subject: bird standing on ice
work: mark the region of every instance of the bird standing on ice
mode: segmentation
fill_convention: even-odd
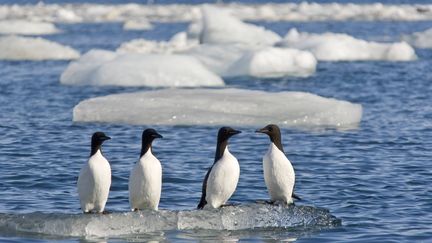
[[[213,208],[218,208],[226,203],[236,189],[240,173],[240,169],[238,161],[228,150],[228,139],[232,136],[241,132],[228,127],[221,127],[218,133],[216,150],[214,163],[207,173],[203,182],[201,199],[197,207],[199,209],[203,209],[206,204],[210,205]]]
[[[105,205],[107,201],[111,184],[111,171],[110,164],[103,155],[101,149],[103,142],[111,138],[107,136],[102,132],[97,132],[93,134],[91,144],[91,153],[88,161],[81,170],[79,176],[77,184],[81,207],[84,213],[92,213],[90,212],[104,213]]]
[[[295,181],[295,173],[292,164],[285,155],[281,141],[281,135],[279,127],[273,124],[270,124],[263,128],[255,131],[257,132],[266,134],[270,137],[271,143],[268,150],[263,159],[263,167],[265,183],[269,192],[271,203],[278,202],[289,204],[293,203],[293,198],[300,199],[293,192]]]
[[[140,159],[133,168],[130,174],[129,183],[129,200],[132,211],[135,211],[141,209],[149,209],[158,210],[158,206],[160,199],[162,183],[162,169],[160,161],[152,154],[152,143],[154,139],[163,137],[153,129],[146,129],[142,135],[142,147],[140,157]]]

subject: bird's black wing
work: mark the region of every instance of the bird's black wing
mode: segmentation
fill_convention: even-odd
[[[206,190],[208,178],[213,166],[209,168],[205,176],[202,187],[202,195],[199,203],[197,207],[197,209],[203,209],[206,204],[207,204],[206,197]]]
[[[292,198],[299,200],[303,200],[293,192],[292,194]]]

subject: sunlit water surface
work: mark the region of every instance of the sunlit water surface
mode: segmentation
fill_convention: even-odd
[[[110,242],[129,240],[190,241],[209,240],[239,240],[263,242],[297,239],[301,242],[344,241],[426,241],[432,239],[432,162],[432,50],[416,49],[419,61],[407,62],[320,62],[316,74],[309,78],[291,78],[264,80],[246,77],[225,80],[228,87],[233,87],[272,91],[304,91],[362,104],[365,113],[358,129],[343,131],[331,129],[317,130],[283,129],[283,142],[286,153],[296,169],[296,191],[304,200],[298,203],[327,208],[343,222],[341,227],[328,230],[275,230],[156,232],[151,234],[109,238]],[[104,152],[112,167],[113,181],[106,209],[113,211],[129,211],[127,185],[130,169],[139,157],[141,131],[147,127],[118,124],[84,124],[72,122],[72,109],[80,100],[103,95],[141,90],[146,88],[98,87],[82,87],[64,86],[59,83],[59,76],[69,63],[64,61],[24,62],[0,62],[0,212],[21,214],[35,212],[80,213],[79,204],[75,185],[79,171],[89,155],[89,138],[95,130],[105,131],[112,139],[104,145]],[[160,209],[193,209],[199,200],[202,180],[207,169],[213,161],[217,127],[183,126],[179,127],[161,126],[156,128],[165,138],[154,143],[154,151],[163,165],[163,187]],[[115,50],[120,43],[140,37],[165,41],[175,33],[186,28],[187,24],[156,24],[154,30],[142,32],[124,32],[119,23],[102,23],[98,24],[58,24],[64,32],[46,38],[74,47],[82,52],[95,48]],[[230,150],[240,161],[241,175],[238,188],[230,201],[241,203],[267,198],[262,172],[262,159],[269,142],[267,137],[256,135],[252,127],[236,127],[244,132],[230,140]],[[292,26],[310,32],[343,32],[365,39],[374,40],[397,41],[400,34],[423,30],[432,26],[432,22],[328,22],[294,23],[278,22],[274,23],[258,23],[283,35]],[[28,234],[10,235],[3,233],[0,241],[23,242],[35,242],[49,240],[72,242],[83,240],[78,238],[62,238]]]

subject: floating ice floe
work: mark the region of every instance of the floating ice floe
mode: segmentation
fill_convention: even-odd
[[[171,40],[158,42],[150,40],[140,39],[133,40],[122,44],[116,51],[120,53],[147,53],[178,54],[191,56],[197,59],[211,71],[223,77],[242,76],[265,77],[274,77],[295,76],[304,77],[312,75],[315,71],[317,63],[316,59],[311,52],[287,48],[251,46],[242,44],[222,44],[218,45],[208,44],[203,44],[199,45],[195,40],[188,39],[185,32],[180,32],[174,36]]]
[[[137,19],[139,20],[134,19],[132,20],[126,20],[128,21],[124,22],[123,27],[124,30],[149,30],[153,29],[153,26],[148,20],[144,19]]]
[[[161,87],[184,86],[188,87],[201,86],[223,86],[224,82],[220,77],[210,71],[196,59],[190,56],[157,54],[119,53],[101,50],[91,50],[75,62],[70,63],[66,70],[61,74],[60,83],[71,85],[105,85],[128,86],[144,86]]]
[[[405,41],[416,47],[421,48],[432,48],[432,28],[431,28],[421,32],[417,32],[410,35],[405,35],[401,38]]]
[[[315,34],[313,33],[300,33],[295,29],[291,29],[284,38],[278,45],[279,46],[308,50],[314,54],[318,60],[331,61],[343,61],[366,60],[402,61],[409,61],[417,59],[417,57],[413,48],[405,42],[393,43],[382,43],[367,41],[355,38],[346,34],[332,33]]]
[[[317,3],[304,1],[300,3],[266,3],[262,4],[220,3],[212,6],[230,10],[233,16],[246,20],[275,21],[329,21],[362,20],[374,21],[379,20],[414,21],[425,20],[432,20],[432,4],[390,4],[374,3],[370,4],[342,3]],[[5,5],[0,5],[0,18],[39,20],[59,22],[110,22],[115,21],[124,22],[128,20],[141,18],[157,22],[183,22],[197,20],[201,18],[200,8],[204,5],[200,4],[110,4],[45,4],[40,2],[35,5],[30,4],[20,5],[15,4]]]
[[[309,52],[295,49],[278,48],[272,47],[268,47],[260,50],[247,52],[239,59],[231,65],[224,76],[244,76],[246,75],[256,77],[273,77],[296,76],[305,77],[314,73],[316,68],[317,62],[316,58]]]
[[[242,57],[245,53],[254,51],[258,51],[260,47],[241,44],[223,44],[219,45],[207,44],[200,44],[186,50],[179,52],[183,54],[192,56],[196,58],[201,61],[204,65],[217,74],[223,77],[229,76],[229,70],[234,63]]]
[[[362,116],[362,106],[345,101],[322,97],[313,94],[301,92],[282,92],[276,93],[238,89],[166,89],[162,90],[149,91],[134,93],[116,94],[84,100],[73,108],[73,121],[78,122],[97,122],[120,123],[147,125],[202,125],[219,126],[228,124],[236,126],[251,126],[256,127],[265,124],[274,123],[286,127],[298,126],[307,127],[354,127],[359,124]]]
[[[75,59],[80,56],[79,52],[75,50],[68,46],[61,45],[61,44],[44,39],[40,38],[25,37],[13,36],[7,36],[1,37],[0,35],[0,60],[33,60],[37,61],[42,60],[64,60]]]
[[[198,40],[188,39],[186,32],[179,32],[172,37],[169,41],[157,41],[142,39],[135,39],[121,44],[121,45],[117,50],[118,52],[143,53],[156,53],[171,54],[176,52],[180,52],[191,48],[194,46],[198,45]]]
[[[186,33],[180,32],[173,37],[169,42],[161,41],[161,42],[142,39],[133,40],[122,44],[117,50],[120,53],[147,53],[178,54],[191,56],[197,59],[213,72],[223,77],[241,76],[266,77],[274,77],[295,76],[304,77],[312,75],[315,71],[317,62],[315,57],[309,52],[293,49],[285,48],[263,47],[251,46],[240,44],[223,44],[219,45],[205,44],[200,45],[192,40],[187,39]]]
[[[239,44],[262,45],[266,46],[271,45],[281,40],[281,37],[277,34],[269,30],[267,30],[263,27],[245,23],[238,19],[232,16],[227,12],[218,8],[207,6],[203,7],[203,24],[200,36],[200,42],[210,44],[233,44],[231,43]]]
[[[91,236],[102,237],[149,233],[149,232],[175,230],[247,230],[271,228],[302,228],[311,230],[318,228],[331,228],[341,225],[341,220],[331,215],[327,209],[305,206],[280,206],[253,204],[209,210],[174,211],[168,210],[155,211],[145,210],[137,212],[115,213],[105,215],[59,214],[32,213],[28,214],[0,214],[0,232],[5,232],[9,234],[36,233],[45,235],[69,237],[82,237]]]
[[[43,35],[57,33],[60,31],[56,28],[54,24],[46,22],[31,21],[23,20],[0,20],[0,34],[8,34],[31,35]]]
[[[176,53],[193,56],[203,63],[209,69],[222,77],[241,76],[266,77],[300,76],[304,77],[315,73],[316,63],[315,57],[309,52],[285,48],[277,48],[267,47],[272,45],[281,38],[278,35],[261,27],[244,23],[225,12],[219,9],[211,7],[205,7],[203,11],[204,13],[204,21],[191,24],[188,32],[182,32],[178,33],[168,42],[163,41],[159,42],[142,39],[134,40],[122,44],[116,51],[123,52],[148,53],[162,53],[169,54]],[[203,44],[198,44],[198,37]]]

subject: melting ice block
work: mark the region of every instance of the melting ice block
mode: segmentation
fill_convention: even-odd
[[[48,235],[81,237],[86,236],[96,236],[100,237],[139,234],[157,231],[178,230],[195,230],[199,229],[214,230],[247,230],[271,228],[289,228],[300,227],[309,229],[320,228],[330,228],[340,225],[341,221],[332,215],[326,209],[307,206],[280,206],[257,204],[248,204],[218,209],[208,210],[174,211],[168,210],[153,211],[147,210],[138,212],[116,213],[105,215],[59,214],[32,213],[28,214],[0,214],[0,230],[9,234],[36,233]]]
[[[241,76],[268,77],[300,76],[304,77],[314,74],[317,63],[316,59],[311,52],[287,48],[263,47],[240,44],[226,44],[222,45],[210,44],[202,44],[181,52],[184,54],[193,56],[199,60],[212,71],[223,77]]]
[[[224,82],[221,78],[209,70],[197,60],[193,57],[181,55],[148,54],[128,53],[117,53],[109,51],[99,50],[92,50],[83,55],[77,62],[72,62],[62,74],[60,80],[61,83],[71,85],[106,85],[129,86],[149,86],[156,87],[185,86],[189,87],[194,86],[223,86]]]
[[[247,52],[239,59],[231,65],[224,76],[245,76],[245,75],[257,77],[274,77],[295,76],[299,76],[303,77],[311,75],[315,72],[317,61],[312,53],[295,49],[279,48],[270,47],[259,50]]]
[[[227,11],[215,7],[205,6],[203,9],[203,25],[200,37],[201,43],[221,44],[234,43],[239,43],[257,45],[272,45],[281,39],[279,35],[269,30],[267,30],[263,27],[245,23],[229,14]]]
[[[40,35],[51,34],[59,32],[59,31],[54,24],[46,22],[33,21],[23,20],[0,20],[0,34],[10,34],[33,35]]]
[[[315,55],[318,60],[331,61],[344,61],[367,60],[401,61],[408,61],[415,60],[417,57],[413,48],[405,42],[393,43],[385,43],[371,42],[355,38],[346,34],[330,33],[317,34],[311,33],[300,33],[295,29],[291,29],[284,38],[278,45],[279,46],[294,48],[311,51]]]
[[[228,71],[233,64],[238,60],[247,52],[258,50],[260,48],[256,47],[249,46],[242,44],[202,44],[193,47],[187,50],[182,51],[179,53],[192,56],[196,58],[212,71],[221,76],[229,76]]]
[[[39,38],[26,37],[12,36],[7,36],[3,37],[0,37],[0,60],[64,60],[75,59],[80,56],[79,52],[71,48],[72,47],[62,45],[45,39]]]
[[[123,53],[145,53],[143,54],[153,53],[170,54],[183,51],[191,48],[199,44],[197,40],[192,40],[188,39],[186,32],[179,32],[172,37],[169,41],[158,41],[143,39],[135,39],[121,44],[117,51]]]
[[[238,89],[165,89],[162,90],[120,94],[112,95],[84,100],[74,107],[73,114],[73,120],[77,122],[101,122],[158,125],[202,125],[219,126],[229,124],[237,126],[261,126],[265,124],[274,123],[283,126],[297,126],[310,127],[319,126],[342,127],[355,125],[360,122],[362,115],[362,106],[345,101],[321,97],[313,94],[301,92],[282,92],[276,93]]]
[[[405,35],[401,38],[405,41],[406,41],[412,45],[419,48],[432,48],[432,28],[431,28],[421,32],[417,32],[410,35]]]

